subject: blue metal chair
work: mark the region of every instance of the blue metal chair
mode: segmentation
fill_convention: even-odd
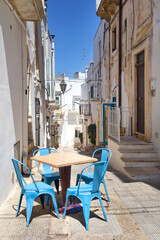
[[[43,182],[35,182],[35,181],[29,169],[26,165],[15,159],[12,159],[12,160],[17,177],[19,184],[21,188],[21,192],[19,200],[18,208],[17,209],[16,216],[18,215],[20,208],[22,200],[23,195],[25,196],[26,200],[26,213],[27,221],[26,226],[29,226],[29,222],[31,217],[34,199],[39,196],[41,201],[42,206],[44,209],[44,194],[50,195],[52,198],[52,199],[57,216],[59,219],[59,214],[58,210],[55,196],[53,187]],[[25,167],[28,171],[33,181],[33,183],[29,184],[27,184],[22,175],[20,171],[19,164]]]
[[[51,166],[44,164],[43,165],[44,173],[41,172],[37,162],[35,161],[40,174],[41,174],[42,178],[42,182],[43,181],[48,184],[49,184],[50,186],[53,181],[55,182],[55,186],[57,191],[58,194],[59,192],[59,181],[60,177],[59,172],[56,172],[51,170]],[[33,156],[35,156],[36,153],[39,152],[41,156],[46,155],[47,155],[52,151],[56,152],[57,153],[59,152],[56,149],[52,148],[40,148],[42,149],[38,149],[33,152]]]
[[[68,198],[71,196],[77,197],[82,203],[83,207],[83,213],[86,225],[86,230],[88,230],[89,221],[90,213],[90,206],[91,202],[94,198],[98,198],[100,202],[105,220],[108,221],[105,212],[102,201],[101,196],[99,190],[100,185],[108,166],[108,162],[100,161],[99,162],[93,163],[84,168],[83,169],[81,172],[78,186],[68,188],[67,190],[66,197],[65,208],[63,216],[64,219],[66,215],[66,213]],[[83,173],[83,171],[87,168],[91,168],[89,167],[94,166],[93,181],[89,184],[82,184],[81,186],[81,181]]]
[[[97,149],[93,152],[92,157],[96,156],[95,155],[95,153],[100,152],[101,152],[101,161],[103,161],[107,163],[107,167],[111,158],[112,154],[110,150],[106,148],[100,148],[98,149]],[[93,180],[93,171],[92,173],[90,168],[89,168],[87,173],[83,173],[81,177],[81,178],[85,183],[90,184]],[[102,182],[104,186],[107,198],[110,203],[110,200],[107,189],[104,178],[102,178]],[[76,186],[78,183],[80,178],[80,174],[77,174]]]

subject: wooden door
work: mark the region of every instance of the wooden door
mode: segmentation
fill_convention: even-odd
[[[145,114],[144,109],[144,51],[137,55],[137,66],[136,64],[137,70],[137,132],[144,134],[144,112]]]

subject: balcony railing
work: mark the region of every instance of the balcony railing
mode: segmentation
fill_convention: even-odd
[[[91,114],[91,104],[84,103],[80,105],[80,114],[84,115],[85,116],[90,116]]]

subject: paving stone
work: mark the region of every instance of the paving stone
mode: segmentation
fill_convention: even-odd
[[[159,225],[158,225],[155,223],[150,223],[152,222],[148,223],[145,222],[141,223],[140,224],[140,225],[144,232],[145,233],[147,234],[160,233],[160,229]]]
[[[151,233],[153,234],[148,234],[148,239],[151,240],[160,240],[160,233]]]
[[[108,222],[105,221],[103,215],[104,214],[99,214],[99,210],[94,216],[94,213],[91,214],[89,222],[89,229],[87,232],[85,228],[85,223],[82,214],[77,214],[77,215],[72,217],[71,215],[70,219],[71,235],[76,237],[74,238],[77,239],[77,236],[83,235],[84,237],[87,235],[114,235],[114,236],[118,235],[122,235],[123,233],[122,229],[119,224],[115,216],[111,215],[108,215]]]
[[[50,223],[48,237],[51,239],[56,239],[62,237],[64,238],[69,236],[70,234],[70,232],[68,220],[67,216],[65,220],[62,219],[62,215],[60,219],[52,218],[51,217]]]

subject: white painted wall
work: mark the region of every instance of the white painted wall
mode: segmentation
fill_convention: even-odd
[[[97,78],[98,80],[98,75],[99,63],[101,60],[101,75],[99,83],[100,83],[98,89],[99,100],[102,101],[98,104],[96,103],[92,103],[92,114],[93,122],[96,123],[99,114],[100,120],[100,127],[99,138],[100,142],[103,142],[103,103],[105,103],[106,95],[106,58],[105,60],[106,52],[106,47],[105,42],[106,44],[105,33],[105,28],[106,28],[108,23],[104,20],[102,20],[98,28],[94,38],[94,82]]]
[[[155,0],[154,2],[153,11],[153,32],[152,51],[152,58],[151,77],[151,84],[152,82],[154,86],[155,84],[155,91],[153,91],[152,96],[152,138],[155,147],[158,152],[160,158],[160,110],[159,106],[160,100],[160,66],[159,62],[160,56],[160,11],[160,2],[159,0]]]
[[[26,62],[27,57],[25,33],[19,22],[15,18],[10,10],[4,1],[0,1],[0,77],[0,143],[0,163],[1,167],[0,182],[0,190],[1,194],[0,199],[0,206],[13,188],[15,184],[15,177],[14,180],[14,184],[12,184],[11,179],[11,173],[13,170],[13,168],[11,160],[14,156],[14,144],[20,141],[20,158],[22,158],[22,148],[27,139],[23,138],[27,136],[27,129],[23,130],[24,120],[22,116],[26,106],[24,102],[26,98],[24,90],[26,86],[27,67]]]

